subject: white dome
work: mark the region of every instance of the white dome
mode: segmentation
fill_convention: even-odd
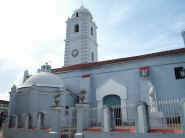
[[[63,82],[60,78],[53,74],[48,72],[39,72],[41,73],[37,73],[29,78],[23,83],[22,87],[24,87],[32,85],[52,87],[61,87],[65,86],[63,84]]]
[[[80,8],[75,11],[78,12],[83,12],[90,13],[88,9],[82,6]]]
[[[80,13],[88,15],[92,18],[92,15],[88,9],[82,6],[80,8],[74,11],[73,16],[74,17],[77,12]]]

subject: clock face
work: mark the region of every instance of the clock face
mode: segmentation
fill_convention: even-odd
[[[74,49],[71,54],[73,57],[77,57],[79,53],[80,52],[76,49]]]

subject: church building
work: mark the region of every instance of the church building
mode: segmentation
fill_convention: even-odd
[[[114,59],[103,61],[98,61],[97,27],[89,10],[82,6],[79,9],[75,10],[71,17],[67,19],[65,46],[64,66],[58,68],[52,69],[50,65],[46,64],[41,67],[35,75],[31,75],[28,71],[25,71],[22,85],[17,86],[13,86],[10,93],[9,118],[5,131],[5,137],[10,138],[14,135],[14,138],[24,138],[19,136],[17,130],[11,131],[11,128],[22,128],[26,129],[51,128],[53,132],[60,132],[60,129],[65,127],[68,122],[65,122],[70,115],[73,115],[73,109],[80,107],[101,109],[97,111],[97,118],[96,123],[102,125],[102,110],[104,106],[112,107],[116,107],[120,120],[115,123],[118,124],[134,124],[129,120],[136,120],[136,106],[140,101],[144,102],[151,107],[149,111],[154,112],[156,118],[164,118],[166,114],[160,111],[159,107],[155,105],[157,101],[167,98],[181,99],[185,97],[185,48],[181,48],[177,49],[124,58]],[[185,42],[185,31],[181,34]],[[77,126],[80,124],[77,119]],[[69,108],[69,113],[65,110]],[[72,117],[69,121],[69,122],[73,121]],[[52,134],[48,134],[47,138]],[[79,115],[77,111],[76,116]]]

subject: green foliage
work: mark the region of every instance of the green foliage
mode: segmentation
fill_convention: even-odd
[[[64,95],[60,93],[56,94],[58,95],[55,95],[54,100],[56,106],[58,106],[58,105],[60,102],[60,96]]]
[[[60,92],[59,94],[55,95],[55,98],[57,98],[61,96]]]
[[[85,95],[87,93],[85,89],[82,89],[80,92],[80,94]]]

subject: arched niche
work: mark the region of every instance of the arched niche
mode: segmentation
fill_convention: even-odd
[[[127,89],[124,85],[117,82],[114,80],[110,79],[104,83],[99,87],[96,90],[96,97],[97,101],[102,101],[105,96],[110,95],[115,95],[119,96],[121,100],[126,100],[127,98]]]
[[[103,106],[104,97],[111,95],[115,95],[119,97],[120,99],[120,103],[122,114],[122,121],[127,121],[127,87],[122,84],[121,84],[114,80],[110,79],[108,80],[99,87],[96,90],[96,95],[97,105],[100,110],[101,108],[102,110]],[[101,112],[99,112],[98,115],[99,117],[99,121],[103,120],[101,118]]]

